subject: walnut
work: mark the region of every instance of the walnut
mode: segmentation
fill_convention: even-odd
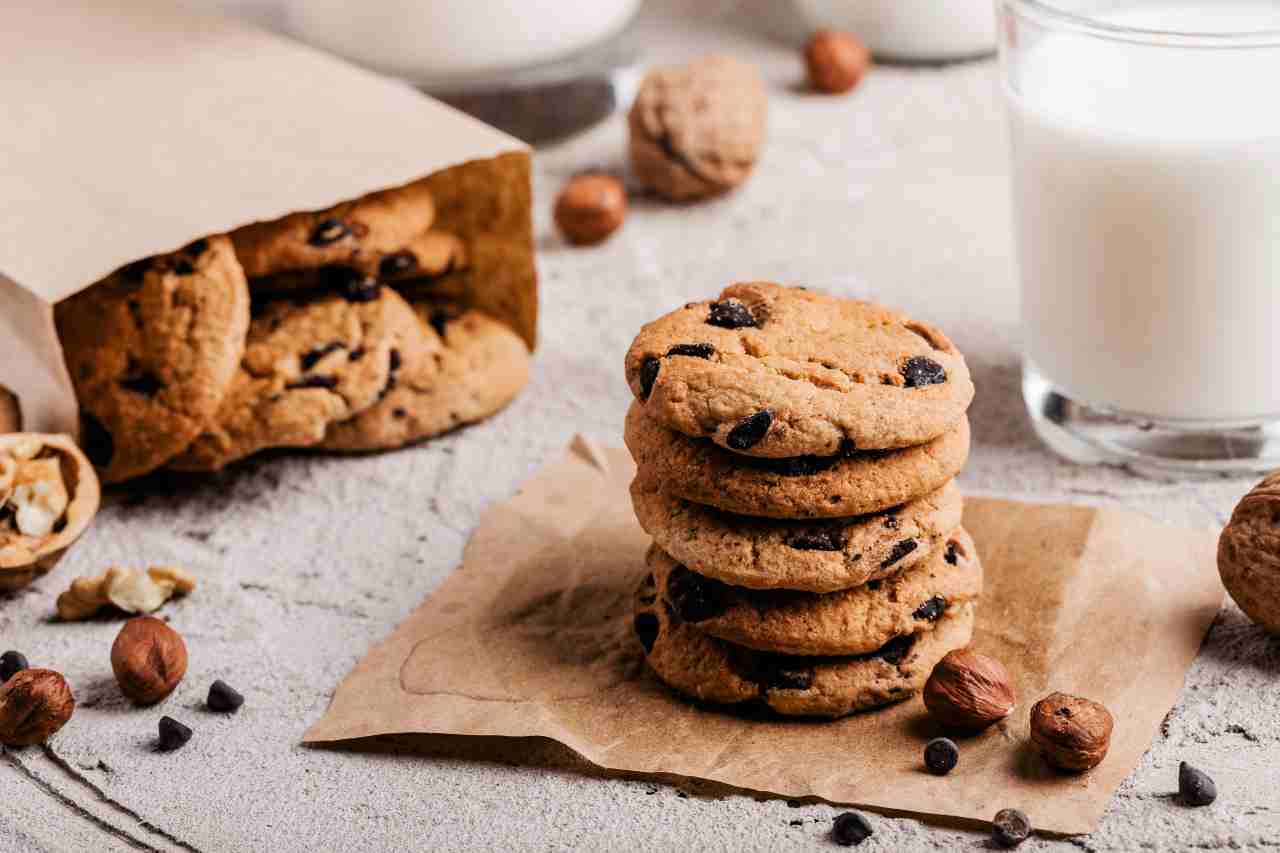
[[[75,706],[73,694],[62,675],[48,669],[24,669],[11,677],[0,689],[0,743],[11,747],[32,745],[43,742],[61,729],[72,716]]]
[[[1264,479],[1240,501],[1219,540],[1218,553],[1218,569],[1224,586],[1245,614],[1268,632],[1280,635],[1280,472],[1275,472]]]
[[[690,201],[718,195],[740,185],[752,171],[764,142],[768,100],[761,80],[753,67],[727,56],[712,54],[685,65],[653,69],[644,78],[629,114],[629,150],[632,167],[641,184],[671,201]]]
[[[1103,705],[1087,699],[1058,692],[1045,697],[1033,706],[1030,719],[1031,740],[1050,764],[1067,771],[1084,771],[1097,766],[1106,756],[1114,723],[1113,717]]]
[[[184,640],[175,630],[159,619],[144,616],[131,619],[123,626],[112,647],[111,660],[113,671],[123,694],[140,706],[158,703],[172,692],[187,673],[188,651]]]
[[[98,508],[100,492],[97,476],[88,460],[71,439],[64,435],[25,433],[0,434],[0,591],[11,591],[25,586],[52,568],[65,551],[87,528]]]
[[[998,660],[966,649],[953,650],[942,658],[934,668],[924,687],[922,698],[931,715],[945,726],[963,731],[979,731],[1007,717],[1016,705],[1016,695],[1010,674]]]
[[[110,568],[100,576],[76,578],[69,589],[60,595],[57,601],[58,616],[64,621],[76,621],[90,618],[106,606],[111,605],[126,613],[141,614],[154,612],[174,596],[184,596],[195,590],[196,580],[191,574],[175,566],[156,566],[142,572],[134,569]]]

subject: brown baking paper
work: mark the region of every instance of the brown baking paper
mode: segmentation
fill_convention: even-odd
[[[403,85],[242,23],[178,9],[172,0],[134,0],[128,3],[62,0],[5,5],[2,29],[12,61],[0,63],[0,192],[6,211],[0,219],[0,383],[17,393],[28,430],[73,431],[76,407],[52,325],[51,304],[84,288],[127,262],[175,249],[200,236],[300,210],[320,209],[378,190],[426,179],[438,196],[441,226],[458,231],[471,248],[472,268],[450,281],[450,291],[509,323],[533,346],[536,315],[529,153],[523,144]]]
[[[631,594],[642,574],[647,539],[632,515],[628,487],[635,468],[624,450],[602,450],[579,436],[560,460],[545,468],[512,499],[489,510],[466,548],[463,565],[386,640],[374,648],[339,687],[326,714],[304,737],[308,744],[399,733],[545,737],[561,742],[599,766],[613,770],[695,777],[787,797],[817,796],[826,800],[927,815],[989,820],[1001,807],[1021,807],[1040,830],[1079,834],[1093,830],[1112,793],[1137,764],[1183,684],[1184,676],[1222,602],[1212,532],[1174,528],[1126,511],[970,498],[964,515],[987,572],[973,646],[1004,661],[1015,678],[1020,701],[1013,717],[982,735],[961,741],[962,763],[944,780],[922,768],[922,745],[937,734],[919,699],[834,722],[792,720],[689,704],[645,672],[639,643],[631,635]],[[1058,689],[1104,702],[1117,720],[1109,757],[1090,774],[1067,776],[1050,770],[1027,745],[1028,713],[1035,700]]]

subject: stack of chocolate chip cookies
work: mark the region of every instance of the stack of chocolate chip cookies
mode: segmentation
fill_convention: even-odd
[[[376,193],[326,210],[294,214],[196,241],[176,252],[132,263],[55,307],[55,318],[68,369],[82,410],[82,442],[106,482],[124,481],[164,466],[185,471],[214,471],[262,449],[287,447],[355,451],[395,448],[488,416],[505,406],[528,381],[529,352],[523,339],[506,325],[462,303],[452,277],[468,268],[467,246],[458,236],[436,226],[436,206],[429,188],[421,183]]]
[[[969,430],[966,412],[974,391],[963,357],[941,331],[880,306],[766,282],[729,286],[715,301],[691,303],[645,326],[626,355],[626,374],[635,398],[627,417],[625,439],[639,470],[631,488],[635,513],[654,542],[647,555],[648,571],[636,593],[634,626],[653,670],[668,684],[695,699],[724,704],[759,701],[781,714],[832,717],[901,701],[920,689],[937,661],[948,651],[969,644],[983,572],[973,542],[961,525],[962,499],[953,479],[968,458]]]

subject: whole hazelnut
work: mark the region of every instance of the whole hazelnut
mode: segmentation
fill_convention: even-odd
[[[942,658],[934,668],[923,690],[923,700],[931,715],[946,727],[969,732],[980,731],[1008,716],[1016,705],[1016,695],[1010,674],[999,661],[966,648],[952,651]]]
[[[870,52],[857,37],[850,33],[831,30],[820,30],[811,37],[805,49],[805,60],[811,85],[820,92],[831,94],[845,93],[856,87],[872,63]]]
[[[561,191],[557,199],[554,212],[556,224],[568,241],[576,245],[592,245],[604,241],[623,224],[627,211],[626,191],[621,181],[615,177],[599,174],[586,174],[572,178]]]
[[[1060,769],[1071,771],[1084,771],[1097,766],[1106,756],[1114,724],[1113,717],[1103,705],[1084,698],[1056,692],[1037,702],[1032,708],[1030,720],[1030,738],[1049,763]]]
[[[32,745],[43,742],[62,728],[73,715],[75,707],[74,696],[63,676],[55,671],[44,669],[25,669],[12,676],[0,689],[0,743],[11,747]]]
[[[137,617],[125,623],[112,646],[111,661],[116,679],[124,695],[139,705],[155,704],[169,695],[183,679],[188,665],[187,647],[181,636],[163,621],[152,617]]]

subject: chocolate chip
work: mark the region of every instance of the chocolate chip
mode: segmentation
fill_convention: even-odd
[[[836,817],[833,824],[832,833],[832,839],[840,846],[858,846],[873,834],[873,830],[867,819],[857,812],[846,812]]]
[[[1179,794],[1182,801],[1185,805],[1196,807],[1207,806],[1215,801],[1217,794],[1215,782],[1207,774],[1183,761],[1179,767]]]
[[[958,748],[952,740],[944,737],[937,737],[927,743],[924,752],[924,762],[927,769],[936,775],[945,775],[955,768],[958,762]]]
[[[762,655],[756,663],[754,680],[767,689],[800,690],[810,689],[815,673],[812,668],[799,664],[796,660],[784,655]]]
[[[322,221],[315,226],[308,240],[309,244],[316,247],[320,247],[332,244],[350,235],[352,230],[346,223],[339,219],[330,218]]]
[[[152,266],[152,258],[144,258],[128,264],[121,268],[120,273],[126,280],[134,283],[138,283],[142,281],[146,272]]]
[[[1029,819],[1024,813],[1016,809],[1003,809],[996,814],[992,824],[992,833],[993,841],[1001,847],[1010,848],[1016,847],[1026,840],[1031,833],[1031,825]]]
[[[930,622],[935,622],[946,610],[948,606],[948,602],[944,597],[938,596],[934,596],[917,607],[913,614],[913,618],[917,620],[924,620]]]
[[[660,622],[656,615],[649,613],[641,613],[634,616],[633,627],[635,632],[647,653],[652,651],[660,630]]]
[[[392,414],[393,418],[398,419],[404,419],[408,414],[405,409],[400,407],[393,408]]]
[[[886,569],[898,562],[917,549],[918,543],[913,539],[904,539],[897,542],[892,549],[889,554],[880,564],[880,569]]]
[[[899,521],[896,514],[888,514],[884,520],[884,526],[886,529],[895,530],[899,528]]]
[[[742,420],[728,433],[727,444],[733,450],[748,450],[763,440],[772,425],[773,415],[767,410],[763,410]]]
[[[935,361],[927,357],[921,356],[916,356],[907,360],[903,366],[901,371],[907,388],[946,383],[947,379],[946,370]]]
[[[679,344],[672,347],[666,353],[667,357],[674,356],[685,356],[703,359],[710,359],[715,353],[715,349],[712,345],[704,343],[696,343],[694,344]]]
[[[210,687],[207,698],[207,706],[212,710],[217,712],[230,713],[237,711],[244,703],[244,696],[221,680],[216,680]]]
[[[648,399],[661,367],[661,363],[658,358],[650,356],[644,359],[639,372],[640,392],[640,398],[643,402]]]
[[[164,716],[159,720],[158,729],[159,734],[158,747],[161,751],[173,751],[186,745],[190,740],[193,734],[192,729],[180,722],[168,716]]]
[[[381,283],[375,278],[371,276],[362,276],[354,274],[346,277],[342,289],[344,298],[351,302],[362,303],[375,301],[381,296]]]
[[[399,370],[403,364],[402,357],[399,350],[395,348],[392,348],[389,353],[389,368],[392,373]]]
[[[948,542],[944,558],[947,563],[951,565],[956,565],[958,561],[958,549],[956,543],[952,542]]]
[[[173,265],[174,272],[179,275],[189,275],[195,273],[195,267],[190,261],[184,258],[179,258]]]
[[[349,352],[348,360],[352,362],[358,361],[363,358],[367,351],[363,348],[357,348]]]
[[[872,591],[876,591],[880,589],[882,585],[882,581],[877,579],[877,580],[868,581],[865,585],[868,589]]]
[[[842,456],[817,456],[808,455],[804,456],[777,459],[758,457],[748,457],[741,460],[746,465],[781,476],[793,477],[798,476],[810,476],[830,469],[842,460]]]
[[[109,466],[114,456],[114,441],[111,435],[97,418],[87,411],[81,411],[81,428],[80,443],[82,448],[90,460],[96,467],[103,468]]]
[[[305,376],[296,381],[289,383],[285,386],[287,390],[294,390],[312,388],[334,389],[338,384],[338,377],[330,375],[317,375],[315,376]]]
[[[379,262],[379,274],[383,277],[388,277],[405,274],[417,268],[419,259],[411,252],[406,250],[387,255]]]
[[[909,653],[915,642],[916,636],[911,634],[896,637],[870,655],[870,657],[881,659],[893,665],[900,663]]]
[[[711,325],[729,329],[733,329],[758,326],[757,320],[745,304],[735,299],[730,298],[719,302],[711,303],[707,323]]]
[[[807,531],[793,534],[784,541],[788,547],[798,550],[834,552],[844,550],[846,539],[841,531],[834,529]]]
[[[0,655],[0,684],[5,683],[17,673],[29,668],[29,661],[22,653],[11,650]]]
[[[331,342],[327,344],[313,349],[300,357],[300,369],[305,372],[310,370],[322,359],[326,356],[336,351],[343,349],[344,345],[339,342]]]
[[[202,238],[192,242],[182,249],[182,252],[196,259],[205,252],[209,247],[209,240]]]
[[[149,397],[153,397],[166,386],[154,373],[148,371],[134,375],[126,376],[119,381],[120,386],[125,389]]]
[[[445,337],[447,324],[457,319],[460,314],[456,309],[446,306],[442,306],[434,309],[431,314],[429,320],[430,324],[440,337]]]
[[[693,572],[683,566],[678,566],[669,577],[667,584],[667,592],[679,615],[686,622],[695,623],[707,620],[721,614],[727,606],[724,585],[720,582]]]

